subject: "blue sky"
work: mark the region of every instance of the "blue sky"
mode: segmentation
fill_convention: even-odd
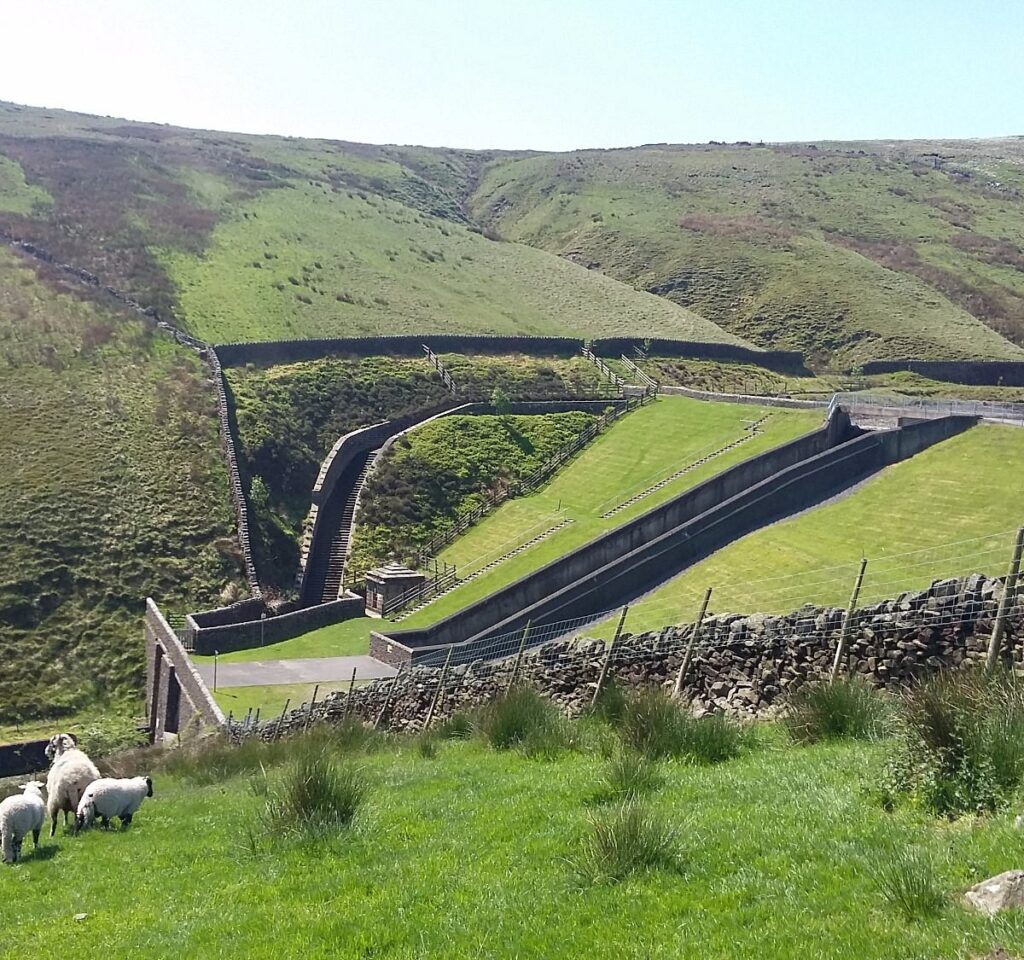
[[[311,0],[3,0],[4,55],[0,60],[0,99],[137,119],[240,131],[463,147],[563,149],[661,142],[997,136],[1024,133],[1024,4],[1007,0],[866,0],[858,3],[800,0],[676,0],[580,0],[315,2]]]

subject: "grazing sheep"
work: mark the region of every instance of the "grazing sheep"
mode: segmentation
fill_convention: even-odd
[[[46,809],[42,794],[43,784],[39,781],[32,781],[24,785],[22,794],[11,796],[0,802],[0,834],[4,862],[14,863],[20,858],[23,839],[28,833],[32,833],[34,845],[38,849],[41,829],[44,821]]]
[[[77,741],[72,734],[55,734],[44,751],[52,763],[47,780],[47,809],[51,819],[50,837],[55,836],[58,815],[62,810],[65,815],[65,827],[68,827],[68,814],[76,814],[82,796],[87,786],[100,776],[96,767],[85,753],[77,748]]]
[[[116,816],[120,818],[122,827],[127,827],[145,798],[153,796],[152,781],[150,777],[139,776],[132,778],[102,778],[94,781],[86,789],[78,806],[76,818],[76,833],[84,827],[91,826],[98,815],[104,828],[109,827],[110,819]]]

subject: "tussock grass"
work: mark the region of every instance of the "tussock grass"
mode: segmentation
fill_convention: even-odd
[[[600,692],[596,701],[590,712],[597,718],[615,724],[621,720],[626,708],[627,700],[626,693],[620,684],[619,685],[612,676],[606,682]]]
[[[631,750],[622,749],[610,757],[605,763],[599,787],[593,799],[598,802],[621,802],[634,801],[658,789],[663,780],[656,764],[646,757]]]
[[[893,851],[880,860],[871,871],[872,881],[888,905],[899,912],[908,920],[925,920],[939,916],[948,904],[948,896],[941,883],[934,857],[921,848],[907,847]]]
[[[899,747],[887,766],[883,779],[883,797],[888,807],[905,798],[917,803],[938,815],[955,817],[963,814],[993,812],[1006,804],[1024,779],[1024,682],[1009,670],[1000,669],[990,673],[978,668],[937,674],[904,695],[899,714]]]
[[[619,728],[624,742],[648,759],[678,758],[701,764],[722,762],[737,756],[747,742],[747,732],[734,721],[721,715],[709,715],[697,718],[687,713],[665,693],[659,690],[646,690],[628,697]]]
[[[295,757],[297,750],[338,754],[350,754],[371,752],[388,742],[389,737],[354,720],[338,725],[318,725],[306,732],[271,740],[248,738],[236,744],[221,735],[185,744],[164,754],[159,764],[161,770],[194,784],[210,784],[225,781],[237,776],[249,775],[288,763]]]
[[[589,820],[589,831],[582,841],[575,865],[581,877],[593,883],[621,881],[631,874],[657,868],[678,868],[676,832],[662,817],[636,802],[626,802],[609,812],[596,813]]]
[[[256,793],[263,799],[264,807],[260,818],[267,832],[276,835],[298,835],[313,837],[349,826],[365,799],[368,787],[364,772],[348,761],[340,762],[321,745],[315,742],[303,745],[297,758],[277,781],[266,782],[264,770],[264,784],[257,779]]]
[[[529,687],[518,685],[504,697],[499,698],[480,708],[475,715],[475,730],[480,737],[495,749],[502,750],[517,748],[528,756],[541,758],[553,755],[571,746],[573,732],[568,722],[554,704]]]
[[[805,683],[789,699],[782,723],[792,739],[800,743],[814,743],[822,740],[843,738],[862,739],[875,739],[883,735],[891,712],[885,697],[863,678],[854,676],[838,678],[831,684],[825,681]]]
[[[437,735],[444,739],[466,739],[473,735],[473,719],[470,714],[465,711],[457,711],[440,723],[436,729]]]

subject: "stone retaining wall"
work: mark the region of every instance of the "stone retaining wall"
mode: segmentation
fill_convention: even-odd
[[[838,608],[805,606],[785,616],[722,614],[706,619],[683,689],[695,710],[746,716],[770,716],[783,705],[788,694],[807,681],[825,678],[832,664],[844,612]],[[897,691],[932,672],[984,659],[1003,582],[976,575],[935,582],[925,591],[913,592],[857,610],[851,620],[852,636],[844,668],[866,678],[877,687]],[[583,639],[551,641],[524,654],[519,677],[559,704],[570,715],[580,714],[590,703],[607,649],[604,641]],[[315,707],[313,721],[339,722],[345,714],[372,722],[380,712],[393,682],[393,697],[382,726],[399,731],[420,729],[442,673],[439,668],[417,668],[393,681],[384,679],[354,690],[351,703],[344,692],[331,695]],[[624,636],[615,649],[608,674],[625,687],[655,685],[671,689],[694,626],[684,625],[655,632]],[[436,717],[438,721],[502,695],[508,684],[515,658],[498,661],[475,661],[451,669]],[[1024,620],[1020,600],[1013,607],[1006,633],[1005,659],[1020,663]],[[306,707],[286,715],[280,732],[302,728],[307,720]],[[268,739],[277,735],[278,720],[271,720],[253,732]]]
[[[275,616],[212,626],[199,626],[193,617],[186,618],[194,653],[201,655],[211,655],[215,652],[225,653],[267,645],[295,638],[316,629],[361,616],[365,607],[363,597],[351,596],[327,603],[318,604]]]
[[[986,385],[1014,387],[1024,386],[1024,361],[977,360],[973,361],[939,361],[900,359],[868,361],[862,366],[865,375],[909,371],[930,379],[972,385]]]
[[[225,717],[195,668],[175,632],[169,625],[154,601],[147,597],[144,625],[146,668],[146,703],[149,729],[153,742],[163,742],[168,735],[177,736],[187,729],[211,726],[222,727],[227,723]]]

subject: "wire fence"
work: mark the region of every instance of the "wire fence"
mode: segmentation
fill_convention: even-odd
[[[835,663],[842,671],[877,672],[888,650],[891,663],[907,658],[901,682],[921,673],[985,656],[990,634],[1000,615],[1016,627],[1012,641],[1001,650],[1002,659],[1021,660],[1020,636],[1024,622],[1024,602],[1018,594],[1001,606],[1001,582],[980,576],[958,582],[956,593],[945,593],[940,580],[923,592],[919,602],[903,610],[898,597],[881,606],[898,608],[897,614],[871,606],[850,612],[839,609],[818,610],[814,619],[799,614],[763,622],[756,616],[713,618],[639,634],[628,633],[628,610],[610,609],[593,616],[615,616],[619,627],[610,643],[585,638],[590,616],[508,632],[474,648],[472,659],[453,657],[453,649],[438,650],[430,660],[392,678],[334,696],[333,701],[304,703],[292,714],[287,726],[304,728],[317,719],[337,718],[340,697],[344,716],[375,717],[378,724],[397,700],[405,701],[406,724],[416,730],[428,726],[438,704],[450,698],[457,708],[507,692],[516,681],[538,683],[557,698],[573,697],[578,705],[594,702],[608,678],[657,679],[678,697],[711,696],[722,686],[755,688],[767,665],[769,679],[779,673],[799,674],[803,680],[825,679]],[[262,734],[279,735],[287,720],[285,711],[264,726]],[[261,731],[251,715],[232,729],[242,735]],[[844,653],[836,654],[849,626],[851,635]],[[799,629],[808,622],[814,625],[813,632]],[[481,661],[490,662],[487,671],[480,671]],[[457,666],[474,663],[468,671]]]
[[[950,610],[955,601],[970,611],[976,603],[994,601],[1002,591],[999,582],[1010,561],[1017,530],[1008,529],[981,536],[870,558],[851,620],[858,622],[866,616],[878,615],[877,606],[893,606],[893,614],[917,615],[931,627],[942,628],[962,621],[963,610]],[[862,563],[860,559],[791,574],[686,585],[673,590],[669,597],[653,594],[630,603],[624,630],[629,633],[662,631],[667,625],[685,625],[695,618],[708,585],[713,589],[707,617],[736,621],[752,615],[775,621],[807,619],[810,611],[845,611]],[[526,643],[530,647],[567,636],[589,636],[606,642],[612,634],[619,606],[571,619],[531,627]],[[458,661],[501,658],[517,652],[524,630],[519,629],[455,646]],[[417,654],[417,663],[436,665],[447,657],[448,646]],[[760,602],[752,605],[741,603],[744,595],[755,595]],[[968,591],[963,584],[973,577],[978,582]]]
[[[832,396],[828,410],[829,416],[836,407],[842,407],[852,413],[871,413],[880,417],[919,416],[929,418],[948,416],[968,416],[1019,423],[1024,421],[1024,403],[1017,403],[979,400],[975,401],[950,399],[942,400],[920,397],[875,395],[863,393],[837,393]]]

